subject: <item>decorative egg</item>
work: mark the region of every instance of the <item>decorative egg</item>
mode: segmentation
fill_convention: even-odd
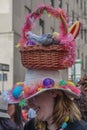
[[[67,81],[67,84],[71,86],[75,86],[75,84],[73,82],[69,81]]]
[[[18,98],[19,98],[22,92],[22,86],[17,86],[13,89],[12,93],[13,97]]]
[[[59,83],[60,86],[65,85],[67,84],[65,80],[61,80]]]
[[[23,85],[23,82],[17,82],[16,85]]]
[[[69,120],[69,116],[66,116],[65,120],[63,121],[68,122]]]
[[[62,129],[65,129],[67,127],[67,123],[65,121],[62,125]]]
[[[53,79],[47,78],[43,80],[43,85],[47,88],[49,88],[53,86],[55,82],[54,81]]]
[[[30,87],[26,86],[24,88],[24,94],[27,95],[29,94],[29,88]]]
[[[26,46],[33,45],[37,44],[33,41],[27,41],[26,44]]]

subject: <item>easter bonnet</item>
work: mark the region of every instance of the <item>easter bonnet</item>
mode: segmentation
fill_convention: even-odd
[[[69,81],[62,80],[59,70],[63,70],[68,68],[72,66],[75,62],[76,54],[76,42],[75,40],[79,32],[81,24],[78,20],[69,27],[69,25],[68,16],[63,9],[58,8],[54,8],[48,5],[40,5],[34,12],[27,15],[24,25],[22,29],[22,33],[21,37],[17,46],[21,47],[20,48],[21,58],[22,65],[27,69],[24,82],[21,84],[16,85],[12,90],[12,94],[14,98],[18,100],[25,99],[29,99],[41,93],[49,90],[50,91],[59,90],[57,91],[62,91],[71,97],[78,98],[80,95],[80,89],[75,87],[74,83],[73,83]],[[59,31],[61,32],[53,32],[53,34],[43,34],[39,36],[33,33],[32,30],[34,28],[34,24],[37,19],[39,19],[44,12],[50,16],[55,17],[59,22]]]

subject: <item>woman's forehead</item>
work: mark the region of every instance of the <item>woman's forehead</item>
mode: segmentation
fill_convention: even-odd
[[[47,94],[47,96],[50,95],[50,92],[46,91],[47,92],[44,92],[34,96],[35,97],[30,97],[32,98],[28,99],[28,101],[33,100],[35,100],[33,99],[40,97],[38,98],[43,97],[45,98],[46,96]]]

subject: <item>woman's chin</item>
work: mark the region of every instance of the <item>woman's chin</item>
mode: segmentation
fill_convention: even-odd
[[[37,118],[40,120],[42,120],[42,119],[41,115],[37,114]]]
[[[43,116],[39,115],[37,115],[37,119],[42,121],[46,121],[46,120]]]

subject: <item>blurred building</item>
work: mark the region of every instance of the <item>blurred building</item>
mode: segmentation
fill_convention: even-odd
[[[86,0],[72,0],[74,1],[66,0],[23,0],[0,0],[0,64],[6,66],[6,64],[9,68],[5,72],[6,68],[5,67],[4,71],[0,70],[0,89],[1,91],[5,89],[11,88],[15,82],[20,81],[24,81],[25,68],[22,66],[20,58],[20,54],[18,48],[15,47],[18,42],[19,39],[21,34],[21,29],[24,23],[25,17],[28,13],[32,12],[37,6],[43,3],[52,5],[54,7],[63,7],[69,13],[70,19],[73,23],[76,20],[80,20],[82,23],[83,24],[80,35],[77,40],[77,47],[78,45],[77,54],[77,58],[81,58],[82,60],[82,73],[85,73],[87,70],[87,56],[86,52],[87,32],[87,25],[86,27],[87,19],[87,4]],[[41,35],[43,33],[52,33],[53,31],[57,31],[58,33],[58,20],[53,18],[54,17],[48,17],[47,15],[43,14],[43,16],[38,20],[37,21],[34,30],[38,35]],[[4,75],[4,83],[2,80],[2,75]],[[64,72],[63,74],[64,78],[66,76]]]
[[[60,0],[60,6],[61,4],[63,8],[68,12],[70,20],[72,23],[77,20],[79,20],[82,24],[80,34],[77,38],[76,40],[77,42],[77,60],[78,58],[81,62],[81,75],[87,74],[87,0],[72,0],[74,1],[68,0]],[[77,71],[79,71],[78,69]]]
[[[23,77],[24,69],[22,67],[20,59],[20,55],[17,48],[15,46],[18,42],[19,36],[20,38],[21,28],[23,24],[24,18],[24,0],[1,0],[0,3],[0,64],[8,65],[9,66],[9,70],[7,71],[0,71],[0,89],[2,90],[7,89],[12,87],[14,82],[16,81],[20,81],[22,80],[24,76]]]

